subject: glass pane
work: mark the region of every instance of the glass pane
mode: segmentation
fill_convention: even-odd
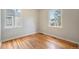
[[[61,10],[59,9],[51,9],[53,10],[49,10],[49,25],[52,26],[61,26]]]

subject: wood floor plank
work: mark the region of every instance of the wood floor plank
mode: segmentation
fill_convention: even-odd
[[[75,43],[61,39],[48,35],[40,33],[37,33],[32,35],[21,37],[22,38],[18,38],[4,42],[2,42],[1,48],[4,49],[78,49],[79,47],[79,45]]]

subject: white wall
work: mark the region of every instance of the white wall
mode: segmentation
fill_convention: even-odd
[[[1,8],[0,10],[0,42],[1,40]]]
[[[0,48],[1,46],[1,8],[0,10]]]
[[[37,17],[38,13],[37,10],[35,10],[29,9],[31,10],[27,9],[23,9],[21,13],[20,21],[24,23],[21,24],[24,25],[20,28],[13,28],[5,29],[4,26],[4,14],[3,16],[4,12],[3,14],[4,9],[2,12],[2,22],[1,20],[2,24],[2,30],[1,33],[2,31],[2,36],[1,40],[4,41],[11,38],[16,38],[16,37],[28,35],[33,33],[37,32],[37,21],[38,15]]]
[[[71,8],[71,10],[67,9],[69,10],[65,9],[63,10],[62,11],[62,28],[58,28],[48,27],[48,18],[49,20],[48,15],[48,10],[40,10],[40,21],[39,19],[40,25],[40,32],[41,32],[52,35],[56,36],[69,40],[76,42],[78,42],[79,44],[79,10],[75,9],[72,10]]]

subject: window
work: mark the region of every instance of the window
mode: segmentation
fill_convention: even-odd
[[[17,9],[6,9],[5,12],[5,28],[12,28],[16,27],[17,23],[16,25],[17,20],[20,21],[17,19],[15,18],[19,18],[20,14],[21,11]],[[18,26],[17,25],[17,27],[18,27]]]
[[[52,27],[62,27],[61,20],[61,10],[59,9],[53,9],[49,10],[49,26]]]
[[[14,21],[13,16],[7,16],[5,22],[5,28],[13,28],[14,24]]]

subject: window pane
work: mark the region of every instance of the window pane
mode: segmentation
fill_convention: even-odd
[[[51,26],[55,26],[56,27],[61,26],[61,10],[59,9],[51,9],[53,10],[49,10],[49,25]]]

